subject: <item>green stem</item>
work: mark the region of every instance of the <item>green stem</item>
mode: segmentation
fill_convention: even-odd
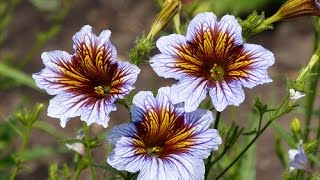
[[[261,130],[256,135],[250,142],[240,153],[223,171],[216,177],[216,180],[217,180],[220,178],[234,165],[247,151],[256,141],[260,136],[274,120],[283,115],[286,114],[287,111],[284,111],[284,109],[287,105],[289,101],[289,95],[286,96],[286,97],[281,103],[275,112],[274,112],[269,120]]]
[[[212,155],[213,157],[213,152],[211,152],[211,153],[207,159],[207,161],[205,165],[205,180],[207,180],[210,170],[213,164],[212,162],[211,164]],[[218,129],[221,113],[222,112],[217,111],[217,113],[214,125],[214,129],[218,130],[216,129]]]
[[[95,170],[93,166],[92,159],[90,144],[89,135],[89,128],[86,123],[84,123],[83,128],[85,136],[84,139],[85,137],[86,149],[85,147],[86,151],[86,157],[88,161],[88,165],[90,170],[92,180],[96,180],[96,175]]]
[[[311,81],[309,85],[309,88],[312,93],[309,93],[307,96],[307,100],[305,110],[306,108],[305,115],[305,134],[304,139],[306,142],[309,137],[311,121],[311,119],[313,111],[313,105],[315,100],[317,89],[318,81],[320,77],[320,66],[318,62],[318,65],[316,65],[313,71],[314,73],[318,73],[316,75]],[[315,52],[319,47],[319,28],[317,28],[317,23],[318,19],[316,19],[315,22],[314,42],[313,46]],[[318,123],[317,136],[317,140],[320,136],[320,119]]]
[[[81,168],[78,168],[75,173],[75,180],[78,180],[80,175],[82,171]]]
[[[12,172],[11,177],[10,175],[10,180],[14,180],[18,173],[21,168],[21,164],[22,164],[24,160],[23,161],[25,151],[31,134],[32,128],[32,123],[30,123],[27,127],[26,131],[23,137],[23,142],[21,147],[17,156],[15,167]]]
[[[214,129],[218,129],[220,119],[221,113],[222,112],[217,111],[216,119],[215,120]]]

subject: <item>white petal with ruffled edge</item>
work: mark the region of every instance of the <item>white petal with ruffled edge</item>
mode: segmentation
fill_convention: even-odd
[[[176,68],[176,62],[175,57],[174,57],[171,55],[161,54],[157,54],[150,59],[150,65],[156,73],[158,76],[166,78],[173,78],[177,80],[181,79],[184,76],[186,76],[186,73]]]
[[[36,85],[40,88],[46,90],[47,93],[51,95],[55,95],[60,93],[63,92],[68,89],[63,85],[60,82],[61,77],[63,77],[64,72],[62,72],[60,68],[60,64],[63,63],[70,62],[71,60],[71,55],[64,51],[53,51],[49,52],[46,52],[42,53],[41,57],[43,62],[46,67],[46,68],[42,70],[38,73],[33,74],[32,76],[35,81]]]
[[[109,113],[116,110],[116,106],[112,103],[107,102],[105,99],[95,100],[89,99],[92,98],[85,95],[76,95],[69,93],[64,93],[56,96],[50,100],[48,108],[48,116],[56,118],[60,118],[60,123],[62,127],[65,127],[66,123],[72,118],[77,116],[81,116],[81,120],[87,122],[88,125],[95,123],[102,125],[106,128],[108,124],[109,118]]]
[[[238,22],[238,21],[234,16],[230,15],[224,15],[218,23],[218,29],[219,33],[220,31],[225,33],[232,37],[230,38],[233,39],[233,43],[236,45],[241,45],[243,44],[242,33],[242,28]]]
[[[243,45],[245,53],[246,54],[250,54],[250,58],[252,62],[250,70],[247,71],[248,75],[248,77],[242,78],[238,78],[238,79],[244,87],[252,88],[256,86],[257,85],[272,82],[272,80],[269,76],[267,70],[268,68],[274,64],[275,60],[273,53],[259,45],[251,44],[245,44]]]
[[[208,30],[212,30],[212,32],[215,28],[217,19],[216,15],[210,12],[205,12],[197,15],[191,20],[188,26],[187,31],[186,37],[187,41],[194,41],[195,38],[197,38],[198,34],[202,32],[204,32]]]
[[[99,49],[103,48],[107,51],[108,51],[111,56],[110,56],[109,60],[113,62],[116,60],[117,52],[115,48],[110,42],[109,37],[110,39],[111,31],[109,30],[103,30],[98,37],[92,32],[92,28],[90,25],[86,25],[82,27],[80,31],[75,34],[72,38],[74,43],[73,45],[73,49],[77,52],[78,48],[82,46],[84,44],[88,47],[96,47],[94,48]]]
[[[220,81],[222,82],[216,82],[215,86],[214,86],[209,90],[209,94],[212,100],[212,102],[216,110],[221,112],[222,111],[229,105],[233,105],[237,106],[244,101],[245,97],[244,92],[239,82],[235,81],[231,82]]]
[[[175,104],[183,102],[185,102],[185,111],[188,112],[194,111],[199,105],[202,100],[204,100],[208,91],[207,86],[207,81],[201,78],[192,77],[188,77],[188,78],[181,79],[178,83],[173,85],[171,91],[172,103]]]

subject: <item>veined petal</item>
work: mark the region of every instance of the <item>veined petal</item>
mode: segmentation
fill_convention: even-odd
[[[217,19],[216,15],[210,12],[205,12],[197,15],[190,21],[187,31],[186,37],[187,41],[198,41],[195,39],[200,39],[201,33],[205,32],[212,31],[215,29]]]
[[[71,54],[70,56],[67,52],[61,51],[53,51],[49,52],[46,52],[42,53],[41,57],[46,67],[46,68],[42,70],[38,73],[33,74],[32,76],[35,81],[35,82],[39,88],[46,90],[47,93],[51,95],[55,95],[60,93],[64,91],[69,88],[66,88],[61,82],[60,84],[60,79],[62,78],[64,73],[61,67],[61,64],[67,63],[71,61]],[[79,78],[82,79],[83,77]]]
[[[93,124],[91,123],[96,123],[103,126],[105,128],[107,128],[109,119],[110,119],[109,114],[111,111],[115,111],[116,109],[116,107],[114,103],[113,102],[111,103],[107,101],[109,100],[103,99],[97,100],[95,99],[91,100],[92,99],[87,99],[90,103],[86,105],[86,106],[82,108],[81,120],[86,122],[89,125]]]
[[[140,69],[136,66],[127,62],[122,62],[120,61],[117,68],[113,74],[111,81],[110,95],[115,99],[122,99],[125,95],[129,94],[130,91],[134,89],[133,85],[136,81],[139,73],[140,73]]]
[[[224,32],[224,33],[229,35],[230,37],[230,38],[237,47],[237,45],[241,45],[243,44],[242,33],[242,28],[235,17],[231,15],[226,15],[222,17],[219,23],[219,32]],[[222,42],[224,38],[221,37]],[[219,39],[218,40],[219,42]],[[226,47],[227,49],[227,46]]]
[[[182,77],[186,75],[186,73],[185,73],[178,68],[177,67],[177,63],[175,59],[170,55],[163,54],[159,54],[154,56],[150,59],[150,65],[154,70],[157,74],[159,76],[166,78],[173,78],[177,80],[181,79]]]
[[[272,82],[272,79],[268,75],[267,68],[274,64],[274,56],[271,52],[259,45],[249,44],[243,44],[243,52],[239,56],[235,62],[235,63],[231,65],[228,73],[231,79],[237,79],[245,87],[251,88],[259,84],[262,84]]]
[[[172,98],[172,102],[175,104],[182,102],[185,102],[185,108],[186,112],[190,112],[195,110],[199,105],[202,100],[204,100],[208,91],[207,88],[207,81],[201,78],[194,78],[190,77],[190,78],[181,79],[178,83],[172,86],[171,94]]]
[[[76,96],[73,94],[68,93],[64,93],[56,96],[52,99],[49,101],[48,112],[48,116],[56,118],[60,118],[60,123],[62,127],[65,127],[66,123],[70,120],[70,118],[78,116],[81,114],[81,107],[85,105],[87,96],[83,95]]]
[[[176,169],[173,164],[171,164],[158,158],[150,158],[143,168],[140,171],[139,175],[137,179],[140,180],[152,179],[157,180],[167,180],[178,179],[178,173]]]
[[[244,101],[244,93],[242,88],[239,82],[234,81],[232,82],[227,82],[223,81],[221,82],[217,82],[215,86],[211,89],[209,90],[209,94],[212,100],[213,104],[217,111],[223,111],[226,107],[228,105],[233,105],[237,106]]]
[[[131,107],[131,110],[132,122],[141,121],[143,118],[144,113],[148,111],[147,110],[145,104],[145,99],[147,99],[149,97],[153,97],[153,96],[152,92],[148,91],[141,91],[135,95],[133,99],[133,103]]]
[[[65,127],[66,123],[72,118],[77,116],[81,116],[81,120],[87,122],[88,126],[93,123],[96,123],[105,127],[106,128],[108,124],[109,118],[108,114],[112,111],[114,111],[117,109],[113,103],[109,103],[104,99],[97,100],[91,98],[84,95],[79,95],[75,96],[74,94],[68,93],[63,93],[65,94],[60,94],[50,100],[48,108],[48,116],[56,118],[60,118],[61,122],[60,123],[62,127]]]
[[[84,58],[87,54],[90,58],[92,61],[93,59],[106,58],[105,55],[111,62],[115,61],[117,53],[115,47],[111,44],[109,39],[111,34],[111,30],[106,30],[102,31],[98,38],[92,31],[92,27],[89,25],[85,25],[83,28],[72,37],[74,43],[73,48],[76,52],[76,54],[83,54]],[[102,52],[106,52],[107,53],[102,53]]]
[[[118,126],[113,127],[111,131],[108,133],[106,138],[108,141],[108,142],[112,144],[116,144],[117,141],[120,140],[121,137],[126,136],[124,137],[129,137],[136,133],[136,129],[134,125],[131,123],[126,123]]]

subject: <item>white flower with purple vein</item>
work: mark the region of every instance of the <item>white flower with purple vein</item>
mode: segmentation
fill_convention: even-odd
[[[223,111],[229,105],[238,105],[244,101],[245,97],[242,86],[251,88],[259,84],[267,83],[272,81],[268,74],[267,70],[274,62],[274,56],[271,52],[259,45],[244,43],[241,34],[242,29],[234,16],[226,15],[218,22],[216,16],[212,13],[200,13],[190,23],[188,27],[186,36],[175,34],[162,37],[155,43],[161,52],[150,59],[151,66],[158,75],[165,78],[173,78],[180,81],[172,86],[172,95],[174,104],[184,102],[186,111],[189,112],[194,111],[205,98],[208,92],[211,98],[213,104],[217,111]]]
[[[41,72],[32,74],[37,86],[45,90],[48,94],[56,96],[49,101],[48,116],[56,118],[60,118],[60,125],[65,128],[66,123],[72,118],[78,116],[89,125],[95,122],[107,128],[109,119],[109,113],[116,110],[115,101],[121,99],[131,91],[140,71],[138,67],[127,62],[121,62],[116,60],[116,49],[111,43],[109,39],[111,32],[107,30],[102,31],[98,38],[92,31],[91,26],[87,25],[73,36],[75,54],[71,55],[64,51],[57,50],[43,53],[41,57],[46,67]]]
[[[177,179],[192,180],[190,179],[200,180],[204,178],[205,168],[203,159],[207,158],[212,151],[217,150],[222,141],[216,129],[209,129],[210,124],[214,121],[212,112],[202,109],[198,109],[194,112],[186,113],[181,106],[172,104],[171,92],[169,87],[160,88],[156,97],[149,91],[144,91],[140,92],[134,97],[131,109],[132,120],[131,123],[124,124],[114,127],[107,136],[107,140],[115,146],[107,160],[110,165],[119,170],[125,170],[131,172],[139,172],[138,180],[172,180]]]

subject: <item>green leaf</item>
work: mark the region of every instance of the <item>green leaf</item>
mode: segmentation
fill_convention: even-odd
[[[40,158],[48,156],[53,155],[60,153],[64,153],[68,152],[66,148],[59,146],[61,147],[51,147],[41,146],[37,146],[30,149],[26,150],[24,155],[24,159],[27,161],[40,159]]]
[[[54,11],[58,10],[59,6],[60,8],[60,2],[61,4],[60,0],[30,0],[30,1],[34,6],[43,11]]]
[[[31,77],[30,75],[26,74],[23,72],[8,65],[3,63],[0,63],[0,75],[3,76],[10,78],[15,81],[19,83],[27,86],[36,90],[40,91],[40,89],[36,86],[34,81]]]

